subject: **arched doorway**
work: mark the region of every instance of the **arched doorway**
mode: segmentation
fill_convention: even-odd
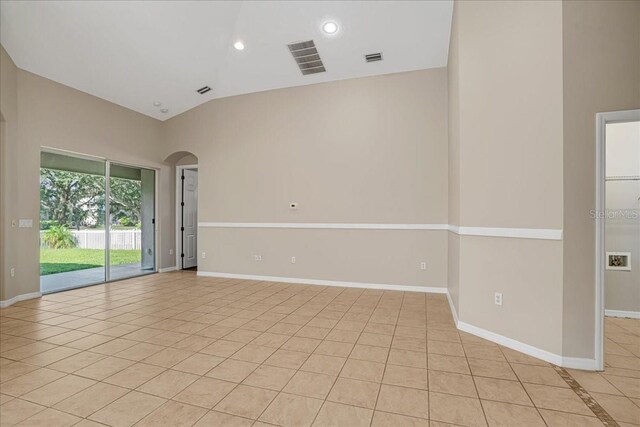
[[[165,161],[173,166],[175,173],[175,226],[176,270],[197,270],[198,256],[198,159],[192,152],[181,151],[171,154]]]

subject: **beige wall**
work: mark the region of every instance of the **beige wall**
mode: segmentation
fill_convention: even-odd
[[[444,231],[200,228],[200,271],[417,286],[447,286],[461,321],[565,357],[594,358],[594,224],[588,212],[595,207],[595,113],[640,107],[640,2],[544,2],[460,1],[455,4],[449,67],[284,89],[215,100],[162,123],[15,68],[3,49],[0,106],[5,121],[4,152],[0,151],[1,174],[21,177],[1,192],[4,215],[3,254],[4,299],[38,290],[37,229],[10,229],[9,219],[38,217],[38,152],[43,145],[160,168],[160,211],[162,268],[173,265],[175,207],[173,166],[185,155],[170,155],[181,150],[197,155],[200,181],[199,218],[201,222],[446,223],[464,226],[563,229],[563,241],[461,236]],[[504,306],[493,305],[493,292],[503,293]],[[8,280],[8,266],[16,266],[17,278]],[[287,207],[294,201],[300,204],[295,212]],[[419,270],[421,260],[429,263],[426,271]]]
[[[199,250],[207,252],[207,259],[199,261],[199,270],[214,272],[363,283],[368,284],[389,284],[411,286],[428,286],[445,288],[447,283],[446,260],[447,235],[445,231],[409,230],[398,231],[390,230],[341,230],[295,229],[255,229],[207,228],[200,227],[199,232]],[[424,259],[429,261],[429,268],[426,272],[419,269],[419,262]],[[254,254],[261,254],[262,262],[256,262],[252,258]],[[296,256],[296,264],[291,263],[291,256]]]
[[[2,205],[7,209],[4,229],[7,233],[2,246],[12,250],[5,252],[5,292],[1,299],[9,299],[17,295],[39,291],[39,237],[38,233],[39,203],[39,167],[41,146],[97,156],[128,163],[159,169],[159,246],[162,257],[159,267],[172,266],[175,260],[168,255],[173,240],[165,237],[172,233],[173,227],[164,213],[173,209],[166,190],[172,186],[170,169],[163,162],[160,151],[161,139],[161,122],[22,70],[17,69],[3,49],[2,54],[2,109],[9,129],[10,122],[17,122],[17,133],[7,133],[8,162],[2,170],[11,178]],[[10,219],[29,218],[34,220],[34,228],[10,228]],[[13,92],[17,99],[16,113],[6,113],[4,96]],[[15,79],[10,81],[4,77],[6,69],[14,73]],[[16,270],[16,278],[8,278],[8,270],[13,266]]]
[[[460,125],[460,161],[461,187],[460,216],[461,224],[469,226],[551,228],[562,228],[562,187],[558,184],[562,179],[562,48],[560,42],[562,34],[561,3],[557,1],[537,2],[472,1],[459,3]]]
[[[18,229],[11,229],[10,220],[14,205],[8,202],[15,196],[15,190],[8,183],[8,179],[15,165],[11,159],[16,149],[18,134],[18,127],[17,68],[3,47],[0,44],[0,115],[0,120],[4,120],[2,126],[2,135],[0,143],[0,226],[2,230],[0,236],[0,300],[7,300],[7,286],[10,280],[9,261],[20,257],[12,251],[6,251],[10,243],[19,238]]]
[[[475,236],[462,236],[460,246],[460,304],[459,317],[461,321],[558,355],[562,354],[562,243],[557,241],[508,238],[487,238]],[[501,292],[503,296],[503,306],[494,305],[494,292]]]
[[[449,67],[449,95],[452,126],[450,130],[450,183],[459,183],[450,187],[450,214],[459,211],[459,225],[472,227],[543,228],[562,228],[562,107],[562,11],[560,2],[465,2],[456,2]],[[562,351],[562,241],[467,236],[450,237],[450,279],[456,269],[459,283],[449,281],[452,299],[457,302],[459,319],[463,322],[537,347],[556,354]],[[494,305],[494,292],[503,293],[503,306]]]
[[[460,225],[460,108],[459,75],[460,70],[459,57],[459,49],[458,4],[457,1],[454,5],[447,70],[448,102],[448,218],[449,224]],[[455,311],[459,313],[460,284],[459,279],[460,257],[459,249],[460,239],[457,234],[449,233],[448,240],[448,292]]]
[[[215,100],[167,121],[164,126],[166,154],[176,151],[188,151],[197,155],[199,167],[199,221],[204,222],[282,222],[418,224],[447,222],[447,98],[445,69],[433,69],[264,92]],[[269,275],[290,277],[446,287],[446,232],[321,230],[311,232],[298,230],[210,229],[199,227],[199,247],[216,255],[198,260],[201,271]],[[292,242],[313,235],[313,243],[291,247]],[[298,211],[289,210],[289,202],[299,202]],[[419,270],[421,260],[430,263],[426,271]],[[297,256],[295,270],[290,264],[290,256]],[[252,261],[255,254],[263,255],[263,262]],[[387,271],[376,278],[370,272],[383,270]]]
[[[450,154],[459,156],[459,200],[460,224],[470,226],[553,228],[563,229],[563,242],[511,241],[461,236],[458,248],[450,242],[450,257],[459,252],[459,317],[463,321],[564,356],[590,359],[594,357],[595,280],[594,276],[595,228],[589,213],[595,206],[595,117],[596,112],[640,108],[640,2],[456,2],[450,64],[450,95],[458,98],[459,110],[451,112],[451,121],[459,120],[459,135],[450,130]],[[498,309],[489,302],[495,290],[504,293],[504,306]],[[546,323],[546,334],[527,328],[527,319]],[[518,275],[510,268],[495,268],[496,260],[506,260],[519,266]],[[454,207],[457,187],[452,186],[450,204]]]
[[[563,353],[566,357],[594,357],[595,313],[595,224],[589,213],[595,206],[595,114],[599,112],[634,109],[640,108],[640,5],[639,1],[593,1],[589,2],[563,2],[563,57],[564,129],[564,251]]]

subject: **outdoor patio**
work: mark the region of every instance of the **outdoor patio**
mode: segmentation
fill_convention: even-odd
[[[105,271],[104,267],[93,268],[54,274],[43,276],[40,277],[40,287],[43,294],[104,282],[105,278]],[[111,280],[116,280],[145,274],[152,273],[154,269],[143,269],[140,263],[135,263],[131,264],[127,264],[111,266]]]

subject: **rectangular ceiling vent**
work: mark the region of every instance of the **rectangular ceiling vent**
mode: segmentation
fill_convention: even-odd
[[[365,55],[365,58],[366,62],[372,62],[381,61],[382,59],[382,53],[371,53],[373,54],[369,54]]]
[[[197,90],[198,93],[202,95],[212,90],[211,89],[209,86],[205,86]]]
[[[289,44],[287,45],[302,74],[305,75],[320,73],[326,71],[317,49],[313,40],[300,42]]]

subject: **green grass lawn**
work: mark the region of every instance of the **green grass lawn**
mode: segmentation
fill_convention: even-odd
[[[41,248],[40,253],[40,273],[42,276],[52,274],[101,267],[105,266],[105,254],[104,250],[96,249],[47,249]],[[141,262],[141,250],[110,250],[110,259],[111,265],[116,265],[136,263]]]

